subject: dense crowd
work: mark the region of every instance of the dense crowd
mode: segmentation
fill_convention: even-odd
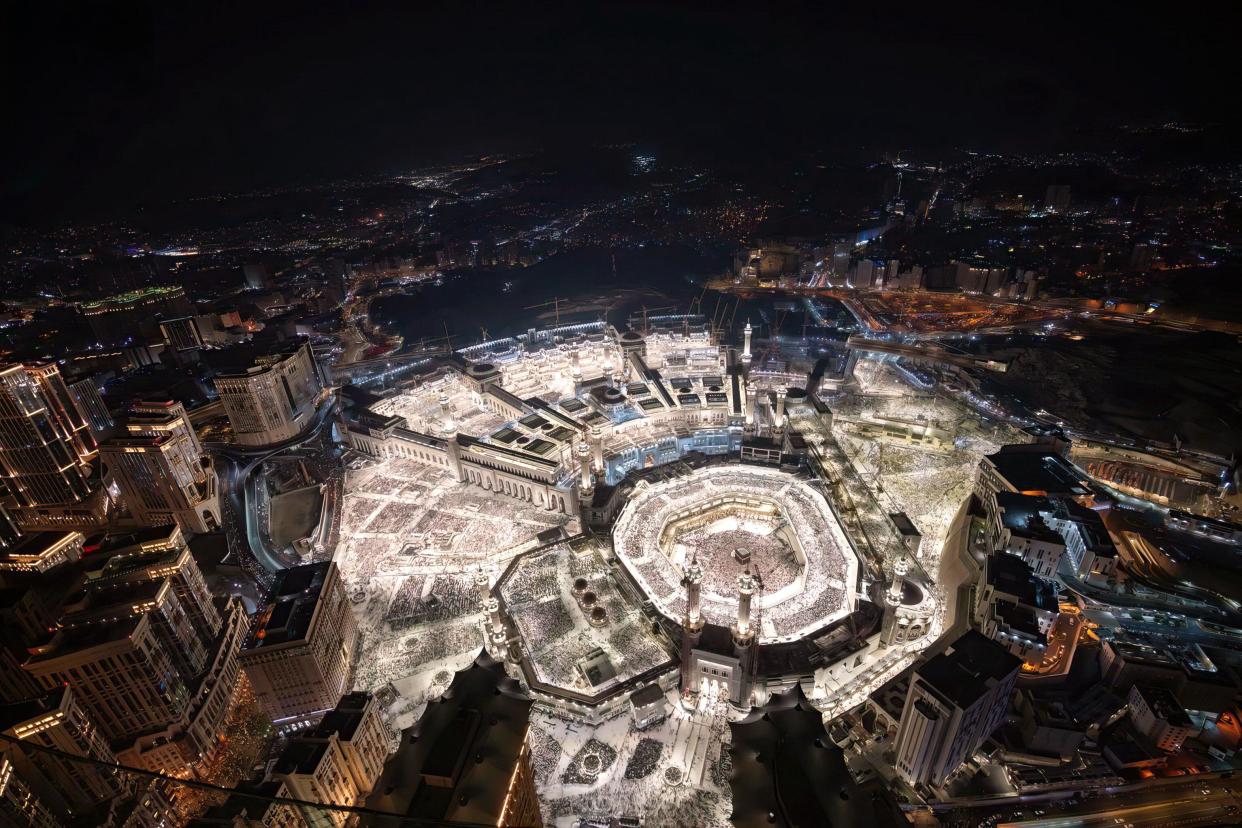
[[[613,530],[614,546],[620,559],[667,616],[679,618],[685,607],[684,560],[697,553],[704,576],[701,611],[710,622],[728,625],[737,614],[737,578],[746,565],[733,556],[736,548],[750,549],[752,570],[762,578],[762,594],[756,598],[755,609],[762,611],[764,636],[787,637],[837,617],[845,607],[856,563],[850,546],[823,496],[789,474],[763,468],[705,468],[688,477],[658,483],[639,496],[625,509]],[[803,565],[785,538],[786,533],[807,559]],[[678,521],[693,528],[679,532]]]

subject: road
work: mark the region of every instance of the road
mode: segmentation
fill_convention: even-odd
[[[1089,814],[1065,814],[1015,821],[998,823],[998,828],[1130,828],[1174,828],[1237,824],[1242,806],[1237,796],[1226,789],[1209,788],[1209,793],[1192,798],[1183,797],[1161,802],[1116,808]]]
[[[265,461],[280,454],[295,455],[304,451],[313,456],[323,455],[325,428],[332,429],[337,403],[334,398],[321,405],[307,431],[283,443],[267,446],[245,447],[234,444],[208,443],[203,444],[214,456],[222,493],[222,518],[231,556],[252,575],[266,584],[271,575],[285,568],[300,563],[264,542],[258,529],[257,500],[253,490],[256,480],[253,471]]]
[[[1129,824],[1137,828],[1154,828],[1158,826],[1205,826],[1242,824],[1242,792],[1237,781],[1216,773],[1150,781],[1102,790],[1079,801],[1073,791],[1052,791],[1027,795],[1006,802],[997,800],[935,808],[942,824],[956,828],[998,828],[1005,826],[1028,828],[1118,828]]]

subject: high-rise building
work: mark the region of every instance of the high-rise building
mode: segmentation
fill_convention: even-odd
[[[1021,660],[977,631],[971,629],[945,650],[917,668],[911,680],[896,738],[896,768],[899,776],[910,785],[940,786],[968,758],[972,755],[1002,722],[1006,714]]]
[[[0,551],[0,572],[20,572],[47,573],[78,560],[84,541],[83,535],[76,531],[63,532],[50,531],[26,533]]]
[[[77,762],[40,749],[45,748],[115,764],[116,756],[70,687],[62,686],[41,696],[16,703],[0,705],[0,732],[16,741],[0,740],[0,756],[4,756],[44,805],[66,821],[95,810],[102,802],[124,794],[134,783],[119,771],[87,762]]]
[[[292,721],[309,719],[333,708],[345,687],[351,667],[357,636],[357,628],[336,565],[330,561],[285,569],[279,574],[269,594],[267,605],[257,613],[241,655],[241,662],[259,700],[274,721]]]
[[[14,517],[2,506],[0,506],[0,550],[5,550],[10,548],[21,541],[22,533]]]
[[[98,448],[55,364],[31,365],[14,364],[0,370],[0,496],[22,529],[57,528],[85,528],[103,525],[110,507],[105,490],[92,475],[92,464]]]
[[[374,699],[368,693],[352,693],[343,697],[335,708],[307,735],[291,742],[270,769],[269,779],[283,782],[290,797],[313,802],[353,805],[368,794],[383,769],[388,750],[387,732]],[[336,826],[344,825],[349,814],[342,811],[324,811],[311,815],[308,808],[301,808],[308,824],[315,825],[330,822]]]
[[[274,351],[257,355],[250,346],[236,346],[224,360],[225,367],[217,375],[214,381],[238,443],[246,445],[262,445],[282,442],[298,435],[309,426],[325,386],[308,341],[295,341],[281,346]]]
[[[5,756],[0,756],[0,816],[9,824],[31,828],[61,828],[62,822],[54,812],[42,802],[28,784],[15,772],[12,762]]]
[[[503,665],[483,651],[470,668],[457,672],[451,685],[438,702],[429,705],[418,722],[403,732],[399,749],[388,761],[365,804],[368,809],[442,824],[473,823],[503,826],[542,826],[542,821],[531,767],[528,736],[531,701],[516,682],[506,676]],[[364,815],[359,824],[371,828],[386,828],[393,823],[380,816]]]
[[[30,647],[22,669],[47,690],[69,686],[125,763],[163,772],[180,772],[203,757],[216,742],[240,673],[238,654],[247,629],[245,611],[236,599],[212,602],[196,564],[174,527],[174,537],[89,542],[85,548],[92,550],[81,564],[82,587],[63,603],[51,634]]]
[[[195,562],[182,531],[174,525],[89,540],[84,548],[88,556],[83,563],[87,588],[104,599],[134,585],[168,579],[190,621],[205,639],[213,638],[221,628],[221,615],[214,602],[201,571]]]
[[[388,752],[389,734],[380,714],[378,702],[367,692],[353,692],[342,697],[334,710],[325,715],[318,725],[291,741],[269,767],[265,778],[240,784],[225,802],[208,810],[201,818],[190,823],[195,828],[297,828],[338,826],[348,824],[350,814],[345,811],[300,804],[278,804],[282,798],[340,805],[354,805],[368,794],[383,769]]]
[[[139,402],[132,410],[126,429],[129,436],[109,441],[103,445],[101,452],[106,475],[116,482],[130,515],[141,525],[158,526],[174,522],[185,531],[202,533],[212,531],[220,525],[220,506],[216,475],[200,444],[183,406],[179,402]]]
[[[379,702],[369,692],[355,691],[341,697],[335,709],[327,714],[316,727],[309,738],[320,739],[336,739],[340,745],[345,759],[346,769],[361,794],[367,795],[382,770],[389,751],[389,734],[381,714]]]
[[[67,387],[70,395],[80,415],[84,420],[92,436],[97,444],[110,437],[115,427],[111,414],[101,396],[100,390],[94,378],[86,377],[69,383]]]
[[[190,350],[204,347],[204,339],[198,326],[197,318],[193,316],[184,316],[161,321],[159,325],[162,337],[169,347],[176,351]]]

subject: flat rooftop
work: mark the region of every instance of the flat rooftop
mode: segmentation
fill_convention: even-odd
[[[1021,661],[1004,647],[974,630],[970,630],[954,642],[946,652],[937,655],[916,670],[920,679],[962,709],[967,709],[981,698],[997,683],[1002,681],[1019,668]]]
[[[315,611],[323,585],[327,579],[332,562],[321,562],[286,569],[279,574],[268,595],[268,606],[257,615],[244,649],[255,649],[302,639],[306,634]]]
[[[1089,494],[1092,490],[1086,485],[1083,475],[1061,456],[1055,453],[1024,450],[1003,450],[987,456],[997,470],[1018,492],[1054,496],[1073,496]]]

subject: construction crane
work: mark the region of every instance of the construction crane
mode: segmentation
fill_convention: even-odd
[[[546,307],[550,305],[554,306],[555,312],[555,325],[559,328],[559,323],[560,303],[567,301],[567,300],[560,297],[554,297],[553,299],[547,302],[526,307],[525,309],[537,309]]]
[[[649,311],[654,311],[675,310],[677,306],[676,305],[664,306],[653,308],[652,309],[645,305],[642,307],[643,313],[643,336],[645,336],[649,333],[648,322],[648,315]]]
[[[785,310],[780,310],[777,315],[775,323],[770,326],[768,339],[763,353],[757,364],[762,365],[769,363],[771,359],[775,356],[779,348],[779,332],[783,324],[787,311]]]
[[[699,296],[692,300],[689,307],[688,312],[691,316],[696,313],[701,313],[702,301],[707,289],[707,283],[705,282]]]

